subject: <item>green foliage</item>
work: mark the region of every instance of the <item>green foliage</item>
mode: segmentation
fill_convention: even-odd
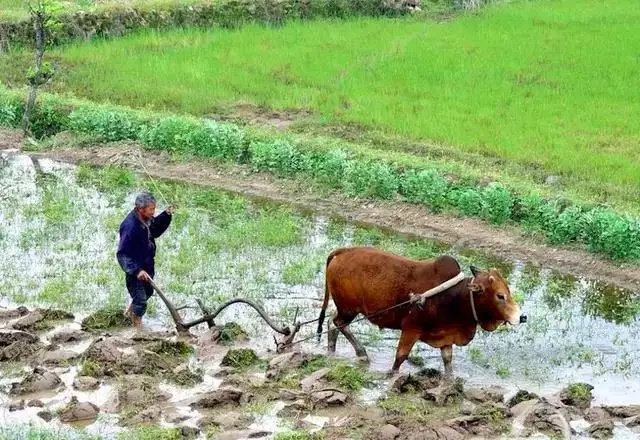
[[[355,391],[361,390],[363,388],[372,380],[362,369],[343,363],[338,363],[333,365],[330,372],[328,373],[327,378],[338,386],[342,387],[348,390]]]
[[[302,259],[287,265],[282,270],[282,279],[284,283],[291,285],[310,284],[313,280],[320,267],[319,259],[307,258]]]
[[[287,432],[282,432],[276,433],[273,439],[276,440],[323,440],[325,437],[323,431],[313,433],[306,431],[291,431]]]
[[[116,440],[183,440],[182,430],[178,428],[167,428],[150,426],[119,432],[117,435]]]
[[[434,170],[421,170],[419,171],[413,170],[405,173],[402,177],[399,190],[402,195],[409,201],[413,203],[425,204],[434,212],[439,212],[445,208],[448,204],[447,196],[449,189],[448,182],[438,173]]]
[[[605,254],[616,260],[623,260],[636,259],[640,258],[640,222],[636,219],[630,219],[619,215],[607,209],[598,208],[586,213],[584,220],[585,224],[584,239],[591,251]]]
[[[99,309],[91,314],[82,321],[82,326],[83,330],[102,330],[125,327],[130,325],[131,323],[130,319],[124,315],[124,308],[116,304],[109,304],[103,308]]]
[[[485,188],[482,193],[482,204],[481,217],[493,224],[503,224],[510,218],[513,201],[511,194],[504,186],[496,183],[492,183]]]
[[[260,359],[252,349],[242,348],[237,349],[230,349],[222,360],[221,365],[226,366],[232,367],[238,369],[245,369],[260,362]]]
[[[313,177],[321,183],[333,188],[339,188],[342,182],[347,166],[347,152],[341,149],[330,149],[330,150],[311,155],[311,173]]]
[[[479,216],[483,210],[482,195],[480,191],[472,188],[467,188],[467,189],[452,191],[451,198],[455,207],[465,216]]]
[[[269,171],[281,175],[289,175],[307,171],[309,164],[309,160],[307,156],[295,148],[292,144],[285,140],[279,140],[271,142],[252,142],[249,148],[251,156],[251,163],[256,170]]]
[[[108,142],[129,139],[137,139],[141,122],[135,112],[98,106],[84,106],[73,111],[69,116],[69,128],[80,133],[88,133],[100,136],[101,139]]]
[[[398,188],[398,177],[396,172],[389,165],[382,163],[363,160],[352,160],[347,163],[345,175],[344,189],[347,194],[353,196],[376,197],[386,199],[390,199],[394,194]]]

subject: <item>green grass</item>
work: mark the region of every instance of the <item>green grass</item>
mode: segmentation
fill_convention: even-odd
[[[634,73],[639,45],[634,25],[640,17],[635,0],[623,0],[607,6],[597,1],[560,0],[551,2],[517,2],[489,7],[480,12],[440,24],[418,19],[398,20],[366,19],[296,23],[275,29],[254,25],[235,31],[182,30],[165,33],[147,33],[107,42],[96,42],[69,47],[55,54],[64,66],[55,87],[100,101],[110,101],[133,106],[149,106],[205,115],[241,101],[276,108],[308,109],[320,116],[321,122],[357,124],[414,139],[420,139],[449,146],[452,151],[492,156],[521,165],[526,170],[561,175],[566,183],[583,181],[595,195],[632,200],[640,188],[640,117],[640,76]],[[10,61],[0,77],[9,77]]]
[[[291,285],[309,284],[312,283],[318,270],[320,269],[322,258],[306,257],[291,263],[283,267],[282,272],[282,279],[284,283]]]

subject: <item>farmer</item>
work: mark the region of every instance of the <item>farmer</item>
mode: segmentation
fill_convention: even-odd
[[[153,293],[153,287],[149,282],[154,276],[154,259],[156,251],[155,239],[162,235],[170,225],[174,208],[170,206],[158,216],[154,217],[156,206],[155,197],[150,193],[146,192],[138,195],[135,200],[135,207],[125,218],[121,223],[119,231],[120,239],[117,254],[117,261],[126,274],[126,286],[131,298],[131,302],[124,313],[132,319],[134,327],[141,328],[142,317],[145,313],[148,299]]]

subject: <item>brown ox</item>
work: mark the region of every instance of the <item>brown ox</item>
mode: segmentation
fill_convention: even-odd
[[[467,278],[456,285],[425,300],[423,304],[408,304],[384,311],[411,299],[411,295],[425,292],[458,275],[461,270],[457,260],[448,256],[422,261],[412,260],[373,248],[356,247],[336,250],[328,256],[326,268],[325,295],[318,326],[318,339],[321,333],[329,298],[333,297],[336,309],[333,319],[335,327],[328,332],[328,348],[331,353],[335,352],[338,330],[344,335],[354,348],[358,357],[367,360],[367,352],[347,326],[361,313],[371,322],[381,328],[402,330],[392,371],[397,371],[408,356],[415,343],[420,340],[435,348],[440,348],[446,374],[451,375],[452,345],[465,346],[474,338],[478,324],[486,331],[493,331],[503,323],[517,324],[526,321],[526,316],[520,314],[520,308],[514,300],[506,282],[495,269],[482,273],[472,266],[473,278]]]

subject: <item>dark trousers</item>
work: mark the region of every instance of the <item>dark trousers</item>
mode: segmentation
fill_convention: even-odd
[[[132,304],[131,309],[133,314],[138,317],[144,316],[147,306],[147,301],[153,294],[153,288],[151,284],[145,281],[138,280],[136,276],[126,275],[126,287],[132,299]],[[152,272],[147,271],[152,278],[153,276]]]

